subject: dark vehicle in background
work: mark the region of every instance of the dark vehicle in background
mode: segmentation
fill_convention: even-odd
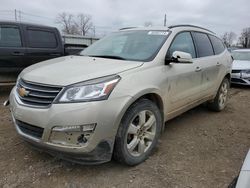
[[[232,51],[232,55],[234,59],[232,69],[232,75],[231,82],[234,84],[246,85],[250,86],[250,49],[239,49],[241,50],[236,50]]]
[[[39,25],[25,23],[11,22],[0,22],[0,83],[15,81],[16,75],[20,73],[23,69],[33,64],[50,59],[55,58],[66,55],[73,55],[77,54],[88,46],[85,45],[74,44],[65,44],[62,40],[60,33],[57,28]]]

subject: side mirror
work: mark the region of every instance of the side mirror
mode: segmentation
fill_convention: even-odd
[[[166,64],[169,64],[170,62],[170,61],[174,63],[180,63],[189,64],[193,63],[192,59],[192,55],[189,53],[184,52],[180,51],[174,51],[170,60],[167,60],[166,58]]]

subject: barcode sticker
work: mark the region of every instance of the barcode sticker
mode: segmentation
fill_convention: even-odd
[[[167,31],[150,31],[149,30],[148,35],[167,35],[170,33]]]

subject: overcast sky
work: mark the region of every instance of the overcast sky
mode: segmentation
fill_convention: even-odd
[[[74,14],[81,13],[91,14],[93,22],[96,27],[97,32],[108,32],[122,27],[135,26],[142,26],[146,21],[150,21],[156,26],[163,25],[164,15],[166,12],[167,16],[167,25],[178,24],[194,24],[205,27],[214,31],[219,35],[223,34],[226,31],[233,31],[239,35],[243,27],[250,27],[250,0],[239,0],[235,1],[223,0],[155,0],[31,0],[1,0],[0,15],[0,19],[14,19],[14,8],[27,14],[21,14],[21,19],[26,21],[51,25],[55,25],[55,19],[57,14],[61,12],[66,12]]]

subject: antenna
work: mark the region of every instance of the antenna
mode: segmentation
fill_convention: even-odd
[[[165,13],[164,20],[164,27],[166,27],[166,20],[167,22],[166,18],[166,14]]]

